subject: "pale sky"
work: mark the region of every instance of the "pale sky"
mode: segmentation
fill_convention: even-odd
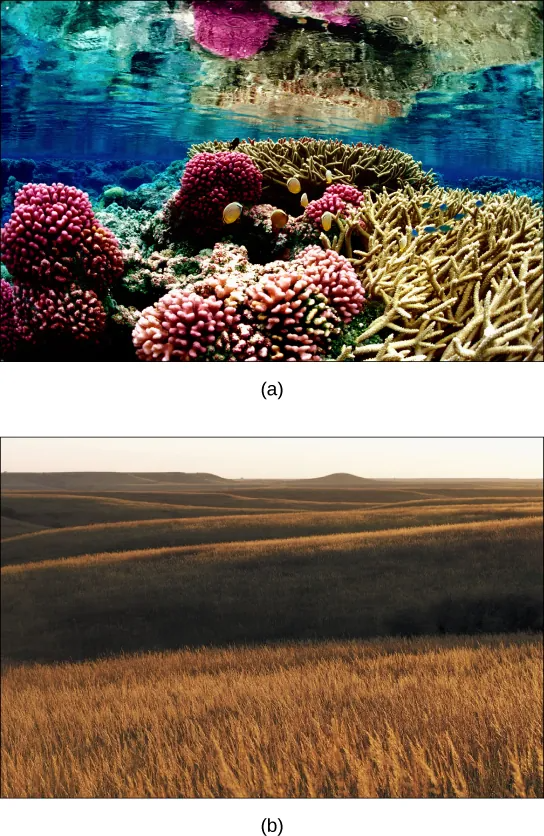
[[[184,438],[162,439],[71,438],[31,439],[10,438],[2,440],[1,470],[12,472],[102,471],[151,472],[164,471],[209,472],[228,478],[307,478],[341,472],[372,478],[543,478],[543,445],[541,439],[344,439],[317,438],[313,439],[264,439],[246,438],[220,439]]]

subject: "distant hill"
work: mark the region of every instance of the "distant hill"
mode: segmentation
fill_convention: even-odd
[[[335,486],[358,487],[364,486],[376,480],[358,476],[348,473],[335,473],[321,477],[311,478],[313,479],[300,480],[312,485]]]
[[[487,491],[497,488],[502,491],[507,483],[513,492],[528,490],[532,493],[542,491],[542,480],[460,479],[381,479],[367,478],[341,472],[313,478],[285,478],[265,479],[248,478],[228,479],[211,473],[199,472],[83,472],[13,473],[3,472],[0,482],[2,491],[95,493],[110,492],[136,493],[155,492],[171,493],[175,492],[222,493],[230,491],[237,493],[251,491],[276,495],[281,490],[293,496],[293,492],[347,492],[367,495],[377,492],[381,495],[384,490],[397,492],[429,490],[456,491],[468,488]],[[400,498],[406,498],[403,492]]]
[[[61,472],[57,473],[1,473],[1,490],[22,490],[26,491],[37,490],[107,490],[140,489],[173,486],[201,486],[218,487],[230,481],[213,474],[205,473],[166,472],[158,473],[84,472]]]

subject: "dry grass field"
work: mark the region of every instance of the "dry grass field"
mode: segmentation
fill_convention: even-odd
[[[540,638],[483,637],[478,641],[449,639],[328,643],[148,654],[75,665],[10,667],[4,674],[2,783],[4,796],[19,797],[534,797],[542,796],[542,644]]]
[[[334,796],[542,796],[542,482],[373,482],[343,475],[298,483],[232,482],[203,474],[31,474],[2,477],[2,795],[11,797],[122,796]]]

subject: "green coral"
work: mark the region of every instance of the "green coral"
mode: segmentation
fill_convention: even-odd
[[[102,197],[102,203],[104,207],[108,207],[110,204],[115,203],[121,206],[125,206],[127,199],[127,192],[122,187],[114,186],[104,190]]]

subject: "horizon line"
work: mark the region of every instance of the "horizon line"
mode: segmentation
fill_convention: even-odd
[[[1,475],[46,475],[53,474],[57,475],[90,474],[115,474],[122,475],[155,473],[161,474],[209,475],[226,480],[269,481],[293,481],[322,479],[334,476],[347,476],[370,481],[378,481],[388,479],[411,480],[419,480],[423,479],[434,480],[448,479],[454,481],[459,481],[467,479],[521,481],[544,481],[544,477],[512,476],[480,476],[476,475],[456,476],[362,476],[358,474],[345,471],[327,473],[320,476],[235,476],[222,476],[211,471],[152,470],[89,470],[48,470],[44,471],[28,470],[1,471]]]

